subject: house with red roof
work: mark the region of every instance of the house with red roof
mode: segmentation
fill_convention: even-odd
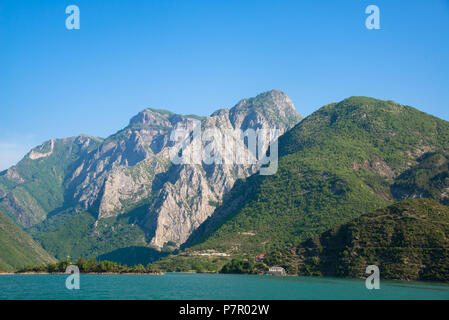
[[[261,255],[256,256],[256,261],[264,261],[264,259],[265,255],[263,254],[259,254]]]

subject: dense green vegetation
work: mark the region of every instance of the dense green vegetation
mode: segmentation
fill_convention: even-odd
[[[4,214],[0,211],[0,271],[9,271],[31,264],[38,264],[57,261],[52,257],[37,243],[27,234]]]
[[[449,207],[442,205],[431,199],[411,199],[399,202],[389,206],[361,216],[347,223],[324,232],[307,240],[296,246],[290,246],[266,254],[263,262],[256,262],[254,257],[242,258],[234,258],[222,267],[220,272],[227,273],[264,274],[270,266],[281,266],[291,275],[354,277],[366,277],[365,270],[368,265],[377,265],[380,269],[381,277],[385,279],[418,280],[449,281]]]
[[[442,155],[449,152],[449,123],[407,106],[402,106],[390,101],[384,101],[363,97],[352,97],[341,102],[328,105],[318,110],[280,138],[279,146],[280,150],[279,170],[276,175],[264,177],[256,175],[235,185],[211,218],[202,225],[186,244],[186,251],[212,249],[235,254],[255,254],[279,250],[287,246],[294,246],[319,233],[347,222],[364,213],[384,207],[396,199],[389,189],[401,173],[418,163],[419,157],[428,150],[439,151]]]
[[[75,262],[71,262],[70,260],[66,260],[58,262],[32,266],[26,266],[16,271],[18,273],[28,273],[33,272],[40,273],[64,273],[69,265],[77,265],[81,273],[161,273],[158,269],[150,265],[144,266],[141,264],[131,266],[123,265],[119,263],[110,261],[104,261],[98,262],[94,259],[87,260],[82,257]]]
[[[381,277],[388,279],[449,281],[449,207],[442,205],[432,199],[412,199],[400,202],[383,209],[364,215],[348,223],[325,232],[302,243],[299,247],[278,253],[278,259],[286,264],[295,264],[299,274],[351,277],[361,277],[366,276],[365,269],[368,265],[377,265],[380,269]]]
[[[151,267],[168,272],[186,272],[209,273],[215,273],[219,272],[224,265],[229,262],[230,258],[228,257],[214,257],[182,255],[175,255],[173,256],[165,257],[153,263]]]
[[[251,259],[234,258],[220,269],[220,273],[244,274],[263,274],[268,271],[268,267],[263,263],[259,262],[255,262]]]
[[[165,255],[157,250],[147,247],[146,236],[139,224],[140,219],[147,207],[143,205],[132,210],[126,214],[115,217],[102,219],[97,221],[94,215],[79,208],[69,209],[52,216],[28,230],[42,245],[47,251],[55,255],[59,260],[85,258],[94,258],[98,260],[111,260],[127,264],[150,263]]]
[[[427,153],[418,159],[419,163],[403,173],[397,178],[392,186],[392,192],[396,198],[402,199],[414,197],[419,197],[430,198],[438,200],[444,204],[449,204],[449,157],[439,152],[430,152],[432,153]]]

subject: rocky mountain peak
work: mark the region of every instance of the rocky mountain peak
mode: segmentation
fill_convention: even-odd
[[[170,117],[174,115],[173,113],[165,110],[160,110],[148,108],[138,113],[135,117],[131,118],[129,126],[142,125],[150,125],[167,127],[171,127]]]
[[[279,90],[271,90],[260,94],[255,97],[247,99],[243,99],[232,109],[243,111],[241,110],[256,109],[273,109],[278,110],[282,112],[292,113],[296,112],[295,107],[290,98],[283,92]]]
[[[147,108],[140,112],[130,120],[129,127],[137,127],[141,126],[160,127],[172,128],[181,122],[192,121],[196,120],[200,120],[204,117],[193,115],[183,115],[177,114],[167,110]]]
[[[282,132],[289,129],[302,120],[302,116],[297,112],[294,105],[291,100],[286,94],[279,90],[271,90],[260,94],[255,97],[240,100],[235,106],[230,109],[219,109],[210,116],[220,118],[227,117],[234,128],[239,128],[243,130],[250,128],[259,128],[263,127],[280,128]]]

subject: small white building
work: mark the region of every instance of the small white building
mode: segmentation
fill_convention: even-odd
[[[268,273],[272,275],[286,275],[285,269],[281,267],[270,267]]]

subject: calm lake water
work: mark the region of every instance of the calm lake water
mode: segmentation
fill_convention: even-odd
[[[163,276],[145,275],[81,275],[80,284],[80,290],[68,290],[65,286],[66,275],[0,275],[0,299],[150,299],[234,299],[238,300],[253,299],[423,299],[442,299],[449,300],[449,284],[393,281],[381,281],[381,290],[366,290],[364,280],[306,277],[289,277],[238,275],[204,274],[181,274],[169,273]]]

